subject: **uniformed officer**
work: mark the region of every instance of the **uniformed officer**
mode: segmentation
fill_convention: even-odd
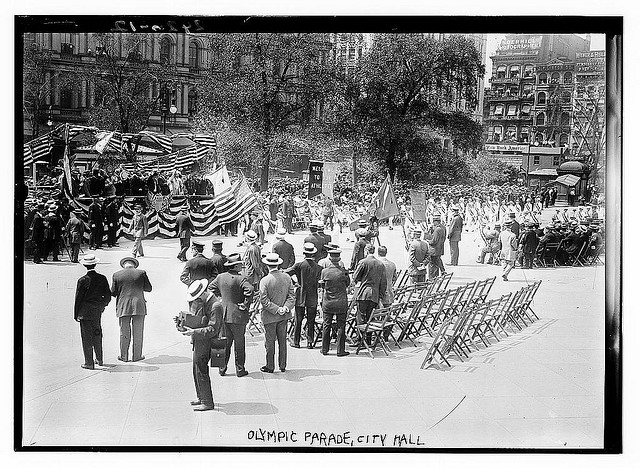
[[[94,196],[93,201],[88,210],[88,215],[90,231],[90,237],[89,248],[94,250],[97,248],[101,248],[102,244],[103,224],[102,208],[99,202],[99,198]]]
[[[458,206],[454,206],[450,209],[453,211],[453,216],[449,228],[449,232],[448,236],[450,247],[451,261],[449,265],[456,266],[458,265],[459,253],[459,243],[461,239],[461,234],[463,226],[463,221],[460,215]]]
[[[181,275],[180,279],[185,285],[190,286],[195,280],[206,279],[209,281],[213,280],[217,273],[214,265],[212,261],[203,255],[204,243],[195,239],[192,243],[193,258],[186,262],[185,266]]]
[[[425,281],[426,273],[427,272],[426,265],[428,261],[429,253],[429,247],[427,243],[422,240],[423,231],[420,229],[414,229],[413,234],[413,239],[409,246],[409,258],[408,273],[413,284],[423,282]]]
[[[188,215],[187,211],[184,207],[177,216],[176,219],[176,234],[179,239],[180,245],[180,250],[177,257],[180,261],[185,262],[187,261],[186,254],[190,244],[191,235],[195,228],[191,220]]]
[[[213,262],[215,269],[215,273],[214,277],[226,271],[226,267],[224,265],[227,260],[226,256],[222,252],[223,246],[223,242],[219,240],[213,240],[212,243],[212,248],[213,254],[211,260]]]
[[[430,239],[426,242],[433,248],[433,252],[430,257],[429,270],[429,279],[433,279],[441,274],[443,275],[446,273],[442,261],[441,257],[444,253],[444,244],[446,237],[446,230],[442,224],[440,215],[433,215],[433,221],[434,225],[433,232]]]

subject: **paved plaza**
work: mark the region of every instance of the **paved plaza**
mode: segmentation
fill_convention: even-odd
[[[373,360],[366,352],[338,359],[333,345],[328,357],[315,350],[289,348],[287,373],[262,374],[259,369],[264,363],[264,336],[247,336],[247,377],[237,378],[232,370],[223,378],[212,368],[211,377],[216,409],[210,412],[194,413],[188,402],[195,397],[189,339],[176,331],[172,317],[187,309],[186,288],[178,279],[184,265],[177,260],[178,239],[145,240],[140,268],[147,270],[154,291],[147,295],[148,315],[145,322],[144,361],[128,363],[117,362],[119,335],[114,299],[103,314],[105,367],[84,371],[79,328],[72,315],[76,281],[86,270],[80,265],[67,262],[39,264],[25,263],[24,293],[23,444],[27,446],[198,446],[317,447],[360,446],[428,448],[602,448],[604,376],[604,267],[566,267],[512,271],[508,282],[501,281],[501,267],[476,264],[477,250],[474,232],[463,232],[459,267],[446,267],[454,274],[450,287],[497,275],[490,299],[542,279],[542,285],[532,305],[540,320],[495,344],[472,353],[466,361],[451,359],[452,369],[419,369],[427,349],[407,342],[387,356],[379,350]],[[121,240],[119,247],[95,252],[101,260],[96,270],[111,279],[120,259],[130,253],[131,241]],[[389,258],[404,270],[407,264],[401,228],[380,230],[381,244],[389,246]],[[352,244],[336,231],[346,264],[350,260]],[[225,253],[244,250],[235,238],[223,238]],[[305,231],[289,236],[299,258]],[[211,256],[211,237],[207,237],[206,255]],[[449,261],[447,245],[444,262]]]

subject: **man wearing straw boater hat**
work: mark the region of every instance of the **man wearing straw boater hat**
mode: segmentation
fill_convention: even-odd
[[[259,294],[262,311],[261,316],[265,331],[266,365],[259,370],[268,373],[273,373],[275,368],[275,343],[278,342],[278,360],[280,372],[285,372],[287,363],[287,347],[286,338],[288,321],[292,316],[291,312],[295,305],[295,292],[291,277],[282,271],[279,267],[283,262],[277,253],[266,253],[262,261],[269,269],[269,274],[262,278],[259,285]]]
[[[142,354],[143,342],[144,322],[147,311],[144,292],[152,292],[152,287],[145,270],[138,269],[139,264],[138,260],[132,257],[125,257],[120,262],[121,270],[114,273],[112,280],[111,295],[116,298],[116,315],[119,319],[120,335],[120,353],[117,359],[124,362],[128,361],[130,343],[133,335],[132,361],[139,361],[145,359]]]
[[[233,253],[228,256],[225,265],[227,271],[216,276],[208,287],[216,296],[221,297],[224,317],[224,333],[226,337],[226,360],[225,367],[219,369],[220,375],[225,375],[230,355],[231,346],[234,345],[236,375],[241,378],[249,373],[245,370],[245,333],[250,314],[249,310],[254,294],[254,288],[242,273],[243,261],[239,253]]]
[[[189,313],[201,318],[202,327],[198,328],[184,327],[181,331],[183,335],[190,336],[193,349],[193,373],[197,399],[191,402],[194,411],[208,411],[214,409],[214,403],[209,372],[208,362],[210,358],[211,348],[211,339],[220,337],[224,331],[223,310],[222,303],[207,289],[208,285],[207,279],[199,279],[190,284],[187,294],[187,300],[189,304]]]
[[[86,267],[87,273],[78,280],[76,291],[74,307],[74,319],[80,323],[80,328],[83,351],[85,361],[81,367],[85,369],[94,369],[94,351],[95,353],[95,364],[103,366],[103,357],[101,315],[111,299],[111,291],[106,277],[96,272],[95,267],[99,260],[94,254],[86,254],[80,263]]]
[[[318,302],[318,283],[322,269],[315,261],[317,249],[313,243],[307,242],[303,244],[304,260],[293,265],[287,272],[291,276],[295,275],[298,286],[299,285],[296,296],[295,310],[294,339],[292,346],[296,348],[300,348],[302,321],[306,316],[306,332],[307,348],[312,349],[314,340],[314,328]]]
[[[294,265],[295,261],[295,257],[294,248],[290,243],[286,241],[286,236],[287,232],[285,228],[279,228],[275,235],[276,240],[272,247],[272,252],[277,253],[282,260],[282,264],[280,266],[281,269],[287,269]]]
[[[260,244],[258,241],[258,236],[256,232],[252,230],[248,230],[245,236],[247,247],[243,258],[246,278],[254,287],[257,292],[260,280],[266,273],[266,269],[262,262],[262,256]]]

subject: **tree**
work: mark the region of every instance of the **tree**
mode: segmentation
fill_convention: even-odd
[[[425,129],[451,136],[466,151],[479,148],[482,129],[472,119],[469,112],[459,108],[458,103],[464,102],[468,108],[473,108],[477,101],[476,91],[478,78],[484,74],[484,67],[476,49],[472,42],[460,36],[452,36],[440,42],[417,34],[378,34],[356,73],[361,84],[355,105],[362,134],[377,148],[375,155],[381,159],[393,179],[400,163],[407,160],[409,146],[416,142],[419,134],[424,133]]]
[[[97,33],[93,35],[96,45],[95,62],[78,77],[94,87],[94,104],[88,109],[89,117],[89,124],[101,128],[109,129],[125,133],[134,133],[144,129],[148,125],[149,117],[160,109],[160,105],[168,105],[166,101],[162,103],[161,98],[168,100],[169,96],[161,92],[175,86],[175,67],[165,64],[154,63],[144,57],[143,51],[152,47],[152,34],[131,34]]]
[[[52,80],[60,78],[59,72],[52,72],[50,80],[48,74],[51,69],[51,51],[44,49],[35,43],[25,43],[24,50],[23,83],[23,107],[25,115],[29,119],[31,126],[33,139],[39,135],[40,125],[45,119],[48,106],[47,102],[50,98],[52,93]]]
[[[279,134],[289,131],[302,131],[313,122],[317,107],[328,88],[330,74],[326,58],[328,45],[322,34],[296,33],[239,33],[235,34],[211,34],[212,68],[199,88],[199,95],[203,97],[199,112],[214,114],[231,128],[250,128],[260,135],[260,180],[261,190],[267,190],[272,153],[272,140]]]

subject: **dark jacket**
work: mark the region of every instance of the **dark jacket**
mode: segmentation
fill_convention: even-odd
[[[296,292],[296,306],[301,307],[317,307],[318,301],[318,283],[322,269],[313,259],[308,258],[300,262],[295,264],[286,271],[289,275],[294,275],[297,277],[299,286]]]
[[[103,226],[103,220],[102,209],[100,204],[94,202],[89,206],[88,213],[89,225],[94,224],[97,226]]]
[[[514,219],[511,225],[511,231],[515,234],[517,238],[519,238],[520,232],[520,224]]]
[[[522,248],[522,252],[526,254],[531,254],[535,252],[537,247],[538,241],[536,234],[533,230],[525,230],[521,235],[519,239],[519,243]]]
[[[353,250],[350,268],[351,271],[355,270],[359,262],[366,256],[364,251],[365,247],[368,243],[365,238],[361,238],[355,242]]]
[[[79,279],[77,283],[76,293],[74,307],[74,320],[99,320],[102,313],[111,300],[111,294],[107,278],[93,270],[88,270],[86,274]]]
[[[323,236],[316,232],[311,234],[303,239],[303,243],[311,243],[315,246],[317,250],[315,254],[314,253],[314,258],[316,262],[323,257],[323,250],[325,254],[326,251],[324,247],[325,239]]]
[[[283,261],[284,262],[280,265],[281,269],[287,269],[294,265],[295,261],[295,255],[293,245],[284,240],[278,240],[273,244],[272,251],[278,254]]]
[[[116,317],[136,315],[147,315],[146,302],[143,292],[152,292],[152,286],[145,271],[134,268],[125,268],[113,274],[111,290],[111,295],[116,297]]]
[[[105,219],[108,224],[112,224],[117,227],[119,220],[119,210],[118,205],[114,199],[106,205],[105,214]]]
[[[435,226],[431,238],[427,240],[428,244],[432,246],[434,250],[433,256],[440,256],[444,255],[444,244],[446,237],[446,230],[444,226],[440,224]]]
[[[181,281],[188,286],[192,284],[195,280],[206,279],[210,282],[214,279],[217,274],[216,268],[213,262],[201,253],[197,253],[193,258],[187,261],[180,277]]]
[[[44,238],[50,240],[59,240],[62,235],[62,228],[60,218],[54,213],[49,212],[43,219],[44,227]]]
[[[44,238],[44,227],[43,218],[40,212],[35,212],[33,220],[31,224],[31,238],[33,242],[41,242]]]
[[[206,345],[213,338],[217,338],[223,335],[224,326],[223,309],[222,304],[215,295],[208,291],[202,293],[205,297],[203,302],[197,301],[192,301],[189,305],[189,313],[202,318],[203,327],[195,328],[192,337],[192,343],[205,345],[205,349],[211,347]]]
[[[210,284],[209,289],[217,296],[221,297],[224,317],[224,322],[229,323],[244,324],[248,323],[249,317],[249,307],[253,299],[254,289],[247,279],[243,274],[232,271],[219,274]]]
[[[81,244],[83,239],[84,231],[84,223],[78,217],[69,219],[69,220],[66,226],[66,234],[70,244]]]
[[[191,220],[188,216],[182,214],[178,214],[176,221],[176,229],[177,237],[181,238],[190,239],[192,233],[195,229]]]
[[[354,274],[354,281],[361,283],[355,296],[356,300],[366,300],[377,303],[385,296],[387,289],[386,271],[384,265],[372,255],[367,255],[358,265]]]
[[[218,275],[227,271],[227,268],[223,265],[226,263],[227,259],[225,255],[219,252],[214,252],[211,261],[213,263],[215,271],[214,278]]]
[[[321,271],[320,282],[324,290],[322,298],[322,308],[324,312],[335,314],[346,314],[348,306],[347,289],[350,283],[348,272],[337,265],[333,263]]]
[[[458,214],[453,217],[449,228],[449,232],[448,236],[449,240],[454,241],[461,241],[461,235],[463,227],[463,221],[462,217]]]

